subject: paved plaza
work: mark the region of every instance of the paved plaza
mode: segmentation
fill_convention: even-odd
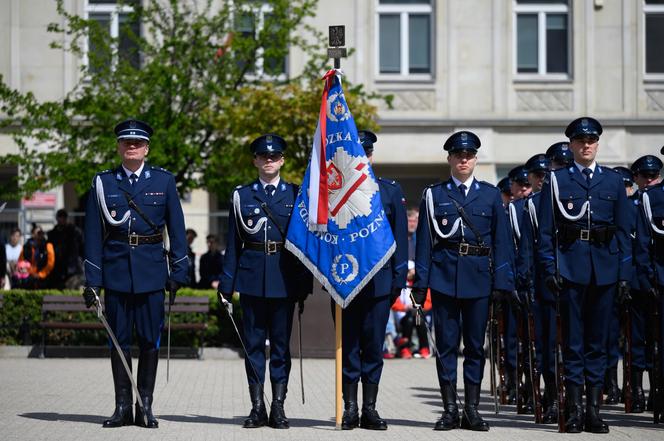
[[[505,440],[608,439],[664,440],[664,425],[652,425],[652,414],[626,415],[616,406],[606,407],[603,414],[611,429],[610,435],[559,435],[555,426],[535,426],[531,416],[515,415],[515,406],[503,406],[499,416],[493,415],[493,403],[488,394],[488,377],[483,385],[481,411],[492,427],[488,434],[459,430],[448,432],[434,432],[431,427],[443,408],[435,381],[435,363],[433,359],[386,360],[377,408],[390,425],[386,432],[361,430],[337,431],[334,426],[334,360],[304,359],[306,405],[301,404],[298,360],[294,360],[286,409],[292,427],[288,430],[275,430],[270,428],[242,429],[241,424],[250,407],[242,359],[217,359],[211,351],[205,360],[171,359],[170,381],[166,384],[166,362],[162,359],[156,385],[154,411],[160,423],[160,429],[153,430],[131,427],[104,430],[100,424],[113,410],[113,390],[109,360],[101,358],[52,358],[0,357],[0,440],[210,440],[302,440],[313,441],[336,440],[395,440],[406,441],[443,439],[448,440]]]

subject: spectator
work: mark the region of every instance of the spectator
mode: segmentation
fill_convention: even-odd
[[[17,265],[22,248],[21,238],[22,234],[21,229],[17,227],[11,230],[9,239],[9,243],[5,244],[7,262],[8,268],[8,274],[13,274],[16,270],[16,265]]]
[[[415,254],[416,232],[419,216],[419,210],[416,208],[412,208],[407,211],[408,245],[408,258],[411,262],[415,260]],[[413,271],[414,274],[414,268]]]
[[[46,241],[44,231],[34,223],[31,232],[31,237],[23,247],[19,258],[19,262],[26,261],[30,263],[29,273],[30,277],[26,284],[28,288],[38,289],[47,287],[46,281],[53,269],[55,264],[55,252],[52,244]]]
[[[8,269],[6,252],[6,248],[5,244],[0,242],[0,289],[8,289],[8,284],[6,281],[7,269]]]
[[[222,272],[223,266],[223,257],[219,249],[219,245],[217,236],[211,234],[206,237],[208,251],[201,256],[199,265],[200,279],[198,284],[199,288],[204,289],[217,288],[219,278]]]
[[[186,231],[186,238],[188,245],[188,252],[187,250],[189,269],[188,267],[189,287],[196,287],[197,285],[196,279],[195,262],[196,255],[193,251],[191,245],[198,235],[194,229],[188,228]]]
[[[68,212],[64,209],[59,209],[56,215],[56,225],[48,234],[48,241],[53,245],[55,253],[55,265],[50,275],[49,283],[50,287],[58,289],[78,289],[82,284],[82,278],[83,270],[81,257],[84,253],[82,233],[76,226],[68,222]]]

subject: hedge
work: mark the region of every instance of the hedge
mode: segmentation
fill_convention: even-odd
[[[46,295],[81,295],[79,290],[16,290],[0,291],[4,298],[3,305],[0,309],[0,344],[5,345],[36,344],[41,342],[42,330],[39,325],[42,319],[41,312],[42,298]],[[215,290],[200,290],[183,288],[178,291],[178,296],[207,296],[210,300],[210,313],[208,317],[208,326],[205,336],[205,346],[237,346],[239,343],[227,314],[221,307]],[[48,330],[47,345],[81,345],[92,346],[107,345],[108,339],[105,331],[75,330]],[[197,334],[191,331],[179,331],[173,330],[171,336],[171,345],[188,347],[200,345]],[[96,319],[92,311],[83,313],[62,313],[58,316],[50,312],[49,318],[54,317],[58,320],[77,322],[88,322]],[[200,315],[174,314],[171,318],[172,324],[185,319],[189,321],[200,320]],[[236,322],[242,318],[238,302],[234,298]]]

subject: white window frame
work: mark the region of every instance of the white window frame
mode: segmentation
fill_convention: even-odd
[[[111,38],[117,39],[119,36],[119,29],[120,23],[119,18],[120,14],[127,13],[132,13],[134,10],[132,6],[128,5],[121,5],[111,2],[104,4],[91,4],[86,1],[85,8],[84,17],[87,21],[92,13],[110,14],[110,27],[109,31]],[[89,44],[89,39],[85,38],[82,61],[83,65],[87,68],[89,60],[88,58]],[[118,59],[118,49],[115,44],[113,47],[112,64],[113,68],[117,67]]]
[[[376,0],[375,29],[375,74],[377,80],[408,81],[427,81],[433,79],[434,59],[434,20],[433,7],[432,3],[426,4],[381,4]],[[430,16],[430,65],[430,73],[409,73],[409,14],[416,14],[420,15],[427,14]],[[400,15],[400,42],[401,50],[400,73],[396,74],[380,73],[380,16],[384,14]]]
[[[660,5],[654,4],[648,4],[643,0],[643,31],[642,35],[643,59],[643,69],[644,79],[650,81],[664,81],[664,73],[648,73],[646,70],[646,59],[647,55],[646,50],[646,34],[647,30],[646,25],[646,18],[649,13],[659,13],[664,14],[664,4]]]
[[[544,80],[565,81],[571,79],[572,65],[572,44],[571,13],[569,3],[565,4],[519,4],[514,0],[513,5],[513,72],[515,80]],[[547,56],[546,47],[546,14],[559,14],[563,13],[567,15],[567,59],[568,73],[548,73],[546,70]],[[537,14],[538,18],[538,73],[518,73],[518,31],[517,16],[524,13],[531,14]]]
[[[254,68],[254,72],[246,74],[249,80],[265,79],[268,80],[285,81],[289,76],[289,53],[285,57],[285,72],[277,75],[266,74],[264,70],[264,57],[263,55],[264,49],[261,47],[257,49],[256,60]],[[254,13],[257,19],[254,30],[255,36],[263,30],[265,22],[265,16],[274,11],[272,5],[264,1],[257,5],[245,5],[240,9],[244,12]]]

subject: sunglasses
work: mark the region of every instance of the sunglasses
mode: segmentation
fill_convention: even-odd
[[[284,157],[282,153],[278,153],[274,152],[276,153],[259,153],[255,155],[255,157],[264,160],[270,160],[275,161],[279,160]]]

